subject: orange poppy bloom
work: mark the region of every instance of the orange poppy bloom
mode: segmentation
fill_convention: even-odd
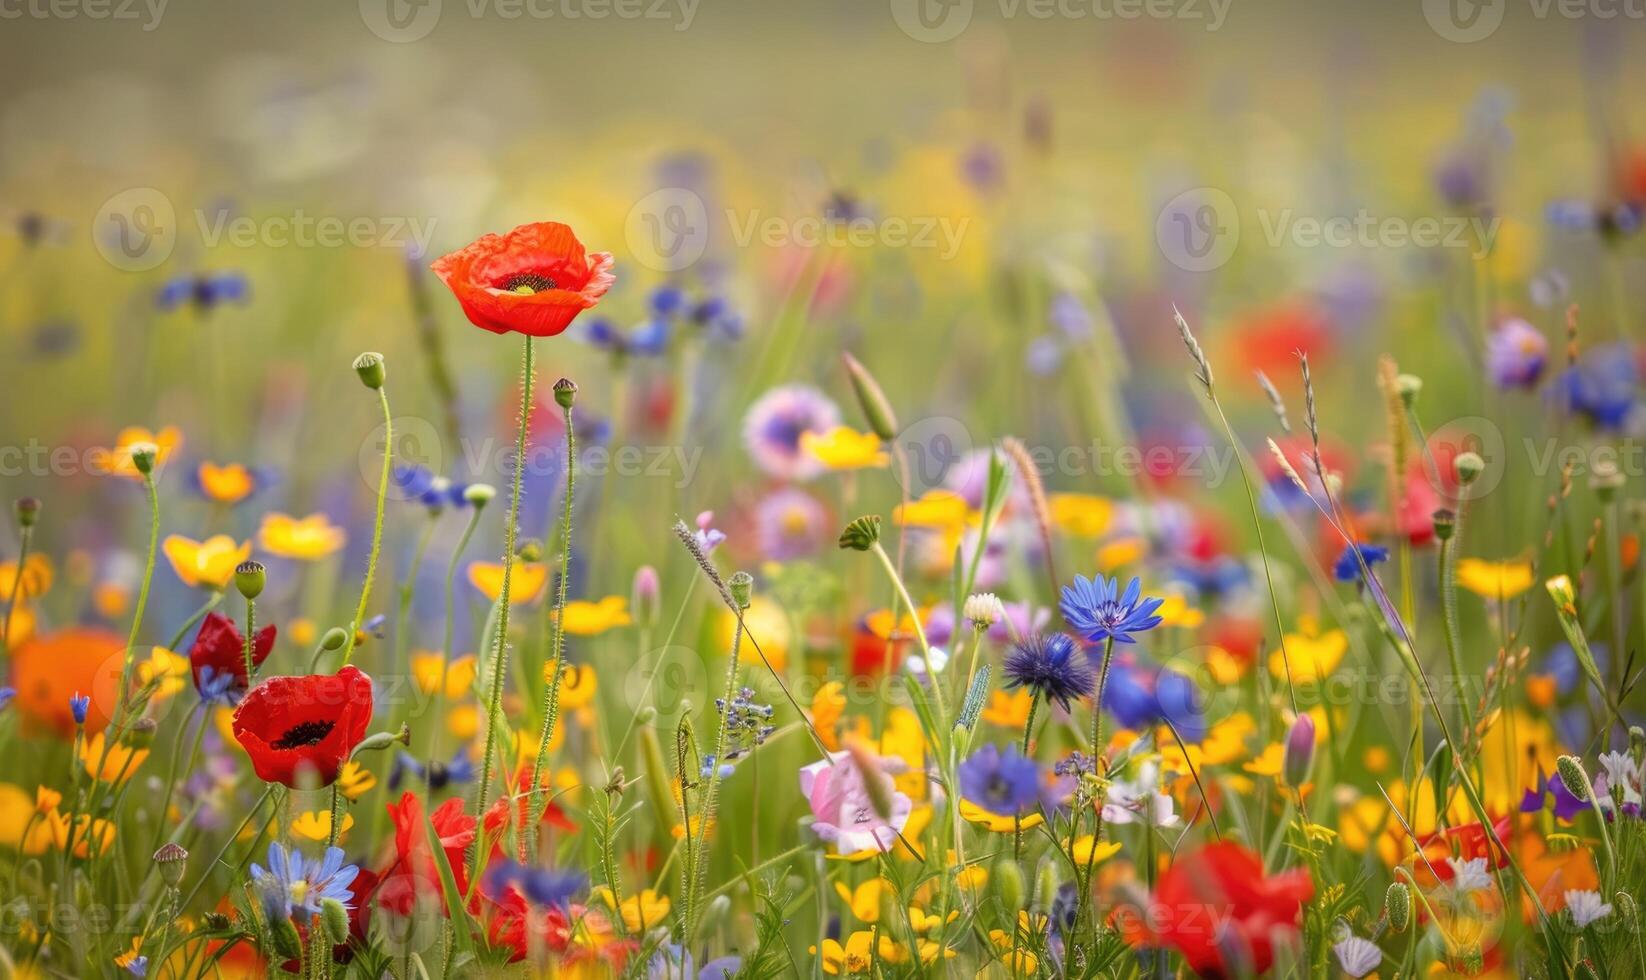
[[[36,637],[15,650],[13,678],[17,692],[16,705],[28,719],[68,739],[74,735],[75,727],[69,701],[77,693],[91,697],[86,723],[87,731],[101,731],[108,723],[107,707],[112,706],[123,661],[124,639],[111,631],[95,628],[75,627]]]
[[[486,234],[467,246],[432,262],[431,269],[452,290],[466,315],[475,325],[496,333],[516,332],[531,336],[554,336],[563,332],[580,312],[593,307],[614,282],[611,253],[588,253],[569,227],[553,221],[521,225],[504,235]]]

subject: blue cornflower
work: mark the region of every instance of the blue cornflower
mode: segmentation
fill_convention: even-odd
[[[432,790],[441,790],[453,783],[472,782],[476,773],[467,748],[459,748],[449,762],[431,760],[426,763],[420,761],[408,753],[400,752],[392,763],[389,784],[391,790],[397,789],[408,774],[422,781]]]
[[[1635,405],[1639,376],[1635,352],[1631,344],[1617,343],[1594,349],[1578,364],[1566,370],[1554,390],[1556,396],[1567,408],[1585,415],[1599,428],[1614,430],[1621,428],[1630,415]]]
[[[307,859],[295,848],[288,851],[277,842],[271,842],[268,851],[268,870],[253,862],[250,871],[265,912],[270,921],[289,918],[295,909],[313,915],[320,914],[322,901],[331,898],[349,908],[353,897],[350,886],[360,871],[355,865],[344,863],[344,852],[338,847],[328,847],[321,859]]]
[[[691,310],[688,318],[693,324],[701,328],[710,340],[732,342],[741,338],[744,331],[743,319],[724,298],[716,296],[699,301]]]
[[[0,686],[0,711],[8,706],[15,696],[16,692],[15,688],[10,686]]]
[[[79,694],[78,690],[70,699],[71,712],[76,725],[84,725],[87,717],[91,697]]]
[[[1040,633],[1014,644],[1003,663],[1007,689],[1028,687],[1034,694],[1069,710],[1071,700],[1088,696],[1093,692],[1094,678],[1075,641],[1064,633]]]
[[[1342,582],[1358,582],[1361,578],[1361,559],[1369,566],[1387,561],[1390,556],[1387,548],[1366,544],[1355,546],[1346,546],[1336,561],[1334,567],[1335,578]]]
[[[224,303],[244,304],[249,300],[250,292],[249,282],[244,275],[233,271],[195,275],[182,275],[174,277],[162,285],[155,298],[156,306],[163,311],[174,310],[186,303],[191,303],[198,312],[207,312]]]
[[[1021,814],[1036,806],[1041,798],[1041,770],[1034,760],[1023,756],[1015,745],[1003,753],[995,745],[985,745],[960,764],[958,772],[962,798],[991,813],[1005,815]]]
[[[587,887],[588,877],[580,871],[531,867],[505,858],[488,872],[486,881],[488,889],[494,895],[500,893],[508,884],[516,885],[527,900],[539,906],[565,907]]]
[[[1124,593],[1120,593],[1117,579],[1099,576],[1091,581],[1077,574],[1072,585],[1063,587],[1060,609],[1071,626],[1089,641],[1094,643],[1112,639],[1121,643],[1132,643],[1136,640],[1131,634],[1152,629],[1163,621],[1153,613],[1164,602],[1160,598],[1140,596],[1140,579],[1132,578]]]
[[[403,499],[414,500],[434,511],[448,506],[461,509],[467,505],[465,494],[468,485],[436,474],[424,466],[412,464],[394,466],[391,480],[399,490]]]
[[[656,288],[649,298],[648,304],[652,312],[658,316],[667,318],[675,316],[683,310],[687,302],[687,297],[685,291],[677,285],[670,284]]]
[[[1191,679],[1175,671],[1164,668],[1149,668],[1139,664],[1129,655],[1116,655],[1103,692],[1102,707],[1128,729],[1143,730],[1164,722],[1170,722],[1184,739],[1193,741],[1203,738],[1207,728],[1202,708],[1203,698]]]
[[[591,345],[617,356],[656,357],[666,352],[669,336],[669,320],[660,314],[643,321],[626,333],[606,318],[597,318],[590,320],[583,333]]]
[[[203,701],[209,704],[216,703],[232,706],[239,702],[239,676],[232,670],[219,670],[211,665],[205,665],[200,668],[198,690]]]

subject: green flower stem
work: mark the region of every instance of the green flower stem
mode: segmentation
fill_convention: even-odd
[[[900,601],[909,612],[934,695],[941,730],[947,728],[947,712],[941,683],[930,657],[930,647],[918,611],[890,558],[878,541],[874,541],[870,549],[879,561],[897,592]],[[897,628],[894,620],[893,629]]]
[[[431,736],[430,757],[438,759],[445,726],[444,718],[446,690],[450,662],[453,655],[455,616],[455,599],[454,584],[457,566],[477,527],[483,508],[483,503],[475,503],[461,536],[448,561],[444,582],[444,635],[442,647],[443,659],[439,684],[435,693],[433,731]]]
[[[243,655],[247,678],[247,685],[248,691],[255,682],[254,641],[255,625],[255,599],[248,598],[247,602],[246,621],[245,631],[243,639]]]
[[[542,774],[558,715],[564,651],[564,636],[576,471],[576,446],[572,411],[569,405],[562,410],[566,435],[566,482],[561,527],[560,557],[549,676],[546,680],[542,708],[543,721],[528,790],[531,794],[528,806],[529,816],[523,847],[535,846],[536,828],[548,800],[540,790]],[[528,854],[523,851],[522,860]]]
[[[263,806],[274,793],[276,784],[267,784],[263,792],[249,809],[237,827],[225,838],[224,843],[210,862],[203,864],[200,876],[180,906],[180,910],[187,909],[214,871],[222,862],[228,850],[251,823]]]
[[[134,668],[136,646],[151,586],[158,544],[160,521],[157,489],[151,473],[142,474],[150,512],[150,534],[144,572],[126,648],[115,715],[122,720],[118,726],[111,726],[112,731],[105,743],[105,757],[108,745],[123,731],[125,721],[124,716],[128,701],[131,675]]]
[[[384,451],[377,494],[372,545],[369,553],[367,569],[360,596],[344,649],[343,666],[350,663],[361,625],[364,621],[380,552],[388,483],[390,478],[393,452],[393,422],[387,394],[386,385],[377,389],[384,419]]]
[[[691,867],[685,905],[687,918],[684,937],[694,937],[701,912],[698,896],[703,876],[703,857],[707,842],[710,822],[713,818],[720,773],[727,741],[730,707],[734,694],[738,675],[743,628],[740,620],[734,627],[719,724],[700,819],[697,844],[688,857]],[[687,822],[686,832],[689,837],[692,830]]]
[[[494,765],[497,719],[500,712],[503,680],[507,663],[507,636],[510,612],[512,569],[515,558],[519,506],[532,396],[533,374],[533,337],[525,335],[522,356],[522,387],[517,436],[517,449],[513,469],[510,506],[505,525],[505,545],[503,557],[503,574],[498,603],[497,626],[491,654],[491,687],[488,702],[487,729],[481,779],[477,797],[477,814],[484,815],[488,804]],[[478,855],[479,836],[474,846]]]
[[[5,618],[0,623],[0,650],[9,651],[10,645],[9,627],[20,593],[32,539],[33,527],[26,525],[20,528],[19,537],[19,552],[13,581],[5,608]]]
[[[334,781],[331,787],[330,816],[330,823],[327,846],[331,847],[336,846],[340,834],[341,810],[341,795],[339,782]]]
[[[189,631],[195,626],[220,603],[225,593],[220,590],[213,590],[209,594],[207,599],[179,628],[169,641],[166,649],[175,652]]]
[[[1451,669],[1454,675],[1454,690],[1469,690],[1463,685],[1464,675],[1461,657],[1456,600],[1455,576],[1457,532],[1461,531],[1463,505],[1460,501],[1453,536],[1438,542],[1437,554],[1440,598],[1442,610],[1443,630]],[[1467,738],[1474,728],[1474,719],[1468,696],[1460,698],[1460,708]]]

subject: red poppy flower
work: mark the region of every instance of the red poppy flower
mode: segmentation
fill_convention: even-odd
[[[1277,933],[1296,932],[1303,903],[1311,898],[1315,888],[1306,870],[1297,868],[1265,878],[1260,856],[1238,844],[1229,842],[1207,845],[1194,854],[1178,857],[1159,881],[1147,919],[1153,934],[1148,940],[1177,948],[1195,972],[1207,978],[1266,972],[1273,963]],[[1228,963],[1225,957],[1231,953],[1242,957],[1244,964]]]
[[[419,894],[439,896],[441,892],[441,876],[428,839],[422,799],[407,791],[397,803],[388,804],[387,809],[395,828],[396,859],[382,874],[384,885],[379,897],[380,904],[400,914],[411,914]],[[438,838],[459,894],[468,891],[466,852],[475,838],[476,819],[463,812],[463,800],[454,797],[435,809],[428,819]],[[446,902],[436,900],[443,915],[447,910]]]
[[[212,668],[214,678],[232,675],[235,679],[232,690],[236,692],[244,691],[249,682],[245,666],[244,637],[232,619],[220,613],[212,612],[207,615],[202,623],[189,653],[194,684],[197,690],[205,692],[202,674],[205,668]],[[271,652],[276,635],[276,627],[272,624],[264,627],[254,635],[252,657],[254,665],[260,666]]]
[[[259,777],[267,782],[279,782],[291,787],[324,787],[334,782],[356,745],[363,739],[374,709],[371,679],[357,668],[348,665],[334,675],[281,676],[265,679],[249,692],[233,713],[232,728],[236,739],[247,752]]]
[[[611,253],[588,253],[569,227],[555,222],[540,222],[520,226],[504,235],[486,234],[466,247],[436,260],[430,268],[452,291],[473,324],[496,333],[516,332],[532,336],[556,336],[565,330],[580,312],[593,307],[613,283]]]

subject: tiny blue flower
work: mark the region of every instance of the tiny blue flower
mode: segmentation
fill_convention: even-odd
[[[16,692],[15,687],[5,686],[0,686],[0,711],[8,706],[15,696]]]
[[[1361,559],[1369,566],[1387,561],[1389,557],[1389,549],[1374,545],[1362,544],[1357,546],[1346,546],[1336,561],[1334,567],[1335,578],[1342,582],[1357,582],[1361,580]]]
[[[78,691],[70,698],[70,707],[75,723],[83,726],[86,721],[90,703],[90,696],[81,695]]]

